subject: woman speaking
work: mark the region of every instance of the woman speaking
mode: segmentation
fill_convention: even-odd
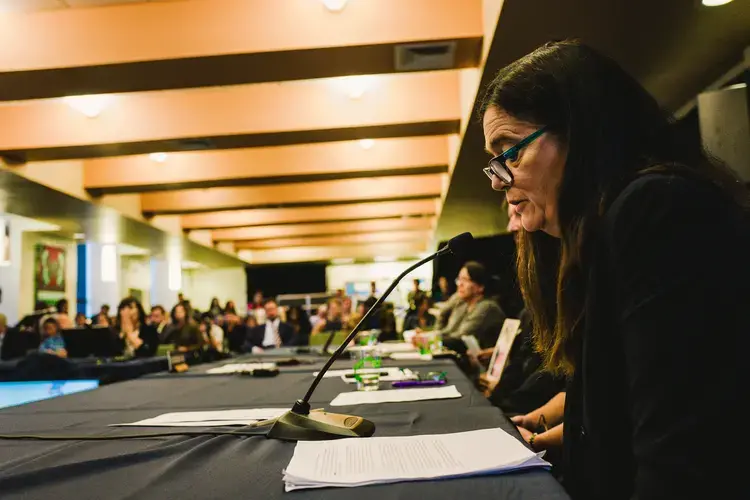
[[[750,480],[741,476],[739,453],[748,443],[744,414],[740,410],[748,396],[747,346],[750,335],[750,296],[747,194],[745,187],[726,169],[710,161],[701,151],[698,139],[684,142],[654,99],[613,61],[577,41],[549,43],[501,70],[488,86],[481,111],[487,149],[493,157],[484,171],[521,216],[517,272],[527,306],[533,317],[535,343],[549,369],[568,376],[564,418],[564,484],[574,498],[750,498]]]

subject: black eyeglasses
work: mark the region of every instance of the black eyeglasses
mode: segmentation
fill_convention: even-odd
[[[489,162],[488,166],[482,170],[491,180],[495,176],[506,185],[502,189],[505,189],[512,187],[514,179],[512,173],[506,164],[506,160],[514,161],[518,158],[518,154],[522,148],[528,145],[538,138],[546,131],[546,127],[543,127],[524,138],[515,145],[503,152],[499,155],[492,158]]]

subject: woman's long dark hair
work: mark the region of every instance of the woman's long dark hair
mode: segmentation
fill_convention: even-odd
[[[698,144],[682,139],[670,119],[650,94],[611,59],[576,41],[549,42],[502,69],[488,86],[480,110],[482,116],[489,107],[497,107],[516,118],[538,126],[546,126],[548,131],[567,147],[567,158],[558,194],[558,215],[562,238],[558,240],[540,232],[530,233],[522,231],[518,238],[518,277],[526,304],[533,317],[535,344],[545,359],[547,368],[555,372],[571,374],[575,368],[575,354],[583,325],[585,303],[587,299],[587,270],[592,262],[598,223],[607,207],[626,185],[640,175],[657,171],[696,178],[729,194],[742,207],[746,207],[746,189],[729,170],[708,159]]]
[[[138,328],[143,328],[146,324],[146,314],[144,309],[141,303],[133,296],[124,298],[119,304],[115,325],[116,330],[120,331],[121,327],[121,323],[120,314],[123,309],[132,305],[135,304],[138,311]]]

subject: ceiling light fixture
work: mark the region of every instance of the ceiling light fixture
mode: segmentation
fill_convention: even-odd
[[[64,102],[73,109],[83,114],[89,118],[95,118],[99,115],[112,99],[112,95],[83,95],[79,96],[68,96],[63,98],[63,102]]]
[[[372,81],[372,77],[368,75],[360,75],[356,76],[351,76],[341,77],[337,79],[341,84],[345,92],[352,99],[359,99],[370,89]]]
[[[719,6],[727,4],[731,2],[733,0],[702,0],[703,5],[710,7]]]
[[[360,141],[359,139],[359,144],[362,149],[367,150],[371,149],[374,145],[374,140],[372,139],[361,139]]]
[[[164,152],[157,152],[149,154],[149,158],[153,161],[160,163],[164,163],[167,159],[168,158],[168,154]]]
[[[75,233],[74,232],[73,237],[75,240],[81,240],[85,239],[85,234],[83,233]]]
[[[327,9],[332,12],[338,12],[342,11],[347,4],[348,0],[322,0],[322,2]]]

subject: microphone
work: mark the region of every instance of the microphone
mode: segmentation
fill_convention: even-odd
[[[273,424],[266,437],[288,441],[311,440],[323,440],[347,437],[368,437],[374,434],[375,425],[370,421],[358,416],[331,413],[320,411],[311,411],[309,400],[325,374],[359,332],[373,313],[396,287],[403,277],[415,269],[440,256],[450,253],[457,255],[463,255],[473,241],[471,233],[465,232],[454,237],[443,247],[431,255],[421,260],[404,271],[394,280],[382,295],[365,314],[339,347],[335,350],[314,380],[303,398],[295,402],[292,409],[273,421]]]

